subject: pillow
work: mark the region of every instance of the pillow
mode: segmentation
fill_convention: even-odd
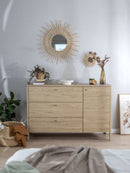
[[[15,154],[10,157],[7,161],[6,164],[10,163],[8,162],[17,161],[22,161],[27,157],[35,152],[39,151],[41,148],[31,148],[27,149],[22,149],[16,152],[15,153]]]

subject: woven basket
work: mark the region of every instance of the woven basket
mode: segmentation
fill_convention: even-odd
[[[18,144],[19,143],[15,140],[15,136],[10,136],[10,134],[9,127],[13,127],[11,126],[22,124],[20,122],[14,121],[9,121],[1,123],[4,125],[4,129],[0,129],[0,145],[9,147],[13,146],[17,146]]]
[[[5,126],[11,127],[12,126],[21,124],[21,122],[15,121],[8,121],[1,123]]]
[[[4,136],[0,137],[0,144],[3,146],[10,147],[19,145],[17,144],[19,143],[15,140],[15,136],[9,137],[2,137]]]

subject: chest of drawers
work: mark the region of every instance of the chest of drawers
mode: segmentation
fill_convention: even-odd
[[[50,84],[41,86],[29,85],[27,87],[27,115],[28,127],[29,133],[76,133],[99,132],[109,132],[109,138],[111,133],[111,85],[95,85],[97,86],[74,84],[70,86],[60,85],[54,85]]]

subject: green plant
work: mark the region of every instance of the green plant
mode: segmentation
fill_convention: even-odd
[[[20,104],[20,100],[14,100],[14,94],[11,90],[10,92],[10,96],[9,100],[7,97],[5,97],[3,102],[1,103],[0,104],[0,120],[4,122],[5,121],[12,121],[13,118],[15,118],[15,112],[16,106],[19,106]],[[0,97],[2,94],[3,93],[0,93]]]
[[[41,66],[37,65],[33,67],[35,68],[34,69],[30,71],[27,71],[30,73],[30,77],[29,82],[35,77],[36,77],[38,73],[40,73],[44,74],[44,79],[49,79],[50,75],[49,72],[46,72],[44,67],[39,67]]]

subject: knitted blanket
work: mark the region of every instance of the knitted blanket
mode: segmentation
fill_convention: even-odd
[[[102,154],[100,151],[100,150],[92,148],[84,147],[75,148],[62,146],[48,146],[46,147],[45,147],[39,151],[31,155],[27,158],[25,160],[27,163],[34,167],[41,173],[114,173],[114,172],[105,162]]]

